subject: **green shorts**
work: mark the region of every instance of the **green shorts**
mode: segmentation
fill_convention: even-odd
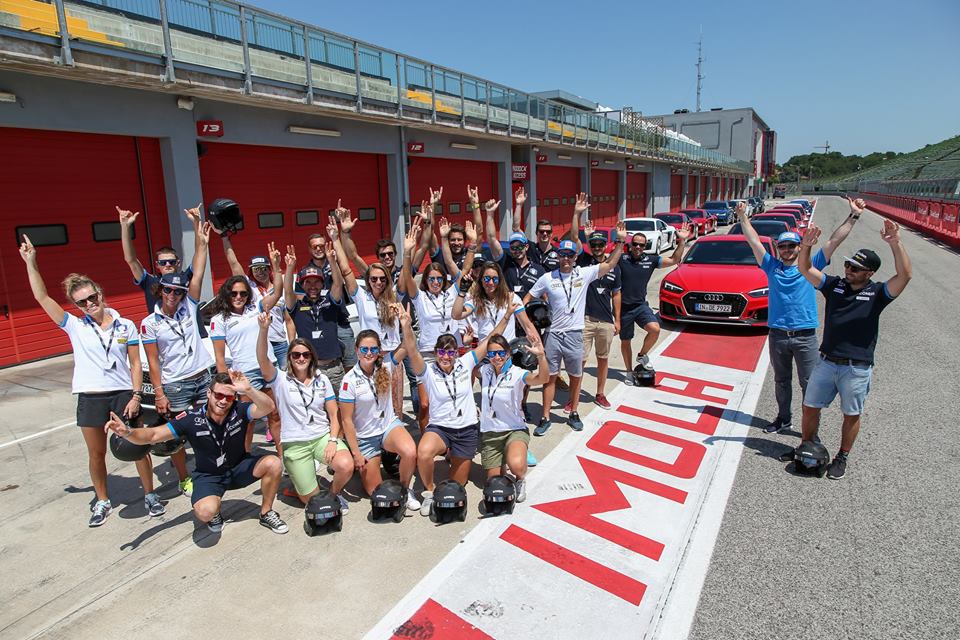
[[[530,437],[528,429],[517,430],[485,432],[481,433],[481,460],[483,468],[487,470],[501,467],[504,463],[506,452],[512,442],[519,441],[529,446]]]
[[[307,495],[318,489],[315,460],[323,463],[324,451],[329,440],[329,433],[319,438],[307,441],[283,443],[283,463],[298,495]],[[350,450],[345,442],[340,440],[337,446],[337,451]]]

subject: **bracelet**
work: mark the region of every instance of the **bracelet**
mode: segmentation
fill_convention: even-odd
[[[480,207],[479,203],[470,203],[469,207],[470,205],[471,210],[476,211],[480,209]]]
[[[140,390],[134,390],[132,393],[133,397],[140,399],[142,398],[142,391]]]
[[[856,214],[852,213],[848,216],[851,218],[855,220],[857,220],[860,218],[860,214]]]
[[[467,291],[460,290],[459,292],[458,290],[458,297],[465,298],[467,294]]]
[[[329,445],[332,444],[336,445],[339,444],[339,440],[340,439],[331,437],[328,442],[327,444]]]

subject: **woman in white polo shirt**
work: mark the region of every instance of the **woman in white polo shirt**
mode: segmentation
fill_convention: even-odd
[[[425,387],[429,400],[429,417],[427,426],[417,448],[417,465],[424,488],[421,505],[421,515],[428,516],[433,501],[434,477],[434,458],[450,449],[450,478],[464,485],[469,477],[470,465],[479,445],[479,429],[476,403],[473,394],[473,370],[486,355],[487,341],[482,339],[477,348],[458,357],[458,341],[450,334],[443,334],[438,337],[434,346],[437,361],[428,365],[415,346],[409,312],[401,312],[405,347],[420,385]],[[513,302],[493,332],[501,333],[515,309]],[[464,336],[464,342],[472,341],[472,334],[469,329]]]
[[[90,528],[102,525],[112,508],[107,489],[106,453],[108,440],[103,427],[110,418],[111,412],[124,416],[139,427],[142,375],[137,326],[107,306],[101,287],[87,276],[74,273],[67,275],[62,284],[67,297],[84,313],[82,318],[69,314],[48,294],[37,264],[36,250],[25,234],[19,251],[26,265],[30,285],[35,299],[47,314],[69,337],[74,357],[72,392],[77,395],[77,420],[87,448],[89,472],[96,496],[89,522]],[[161,516],[166,510],[154,490],[151,459],[149,454],[135,463],[145,492],[145,506],[150,516]]]
[[[508,288],[501,266],[495,262],[484,262],[477,281],[473,282],[467,278],[461,279],[458,295],[453,308],[453,318],[466,321],[473,329],[475,336],[481,341],[494,333],[494,328],[502,318],[507,317],[507,322],[502,333],[509,341],[516,337],[516,322],[520,322],[527,335],[536,335],[536,331],[526,315],[523,303],[519,296]],[[464,273],[470,272],[474,261],[474,254],[469,252],[464,262]],[[507,314],[511,304],[514,310]]]
[[[343,513],[347,513],[349,505],[340,492],[352,475],[354,467],[347,445],[342,438],[335,391],[328,377],[318,370],[318,358],[310,342],[298,337],[289,343],[287,371],[279,371],[274,363],[272,350],[268,349],[268,340],[272,319],[269,313],[259,313],[256,352],[259,368],[267,384],[273,391],[281,426],[277,441],[284,444],[282,455],[284,464],[300,500],[305,504],[320,490],[317,481],[315,461],[333,467],[334,475],[330,490],[339,499]]]
[[[370,329],[359,332],[356,339],[357,364],[344,376],[339,395],[341,418],[344,432],[354,457],[354,466],[359,470],[364,490],[370,495],[382,481],[380,470],[383,451],[394,453],[399,457],[400,482],[407,490],[407,509],[415,511],[421,507],[410,486],[417,459],[417,450],[414,441],[395,412],[390,393],[392,373],[396,366],[406,355],[403,346],[391,353],[384,353],[378,333]]]
[[[525,390],[529,387],[545,384],[549,379],[549,368],[542,345],[533,333],[534,343],[525,349],[538,358],[538,371],[534,374],[513,364],[509,342],[505,336],[497,334],[490,337],[487,344],[486,358],[489,362],[480,367],[481,393],[480,435],[481,443],[481,462],[488,478],[503,474],[503,466],[507,467],[516,478],[516,502],[523,502],[526,496],[525,487],[525,477],[527,470],[527,454],[530,437],[524,416],[522,404]]]

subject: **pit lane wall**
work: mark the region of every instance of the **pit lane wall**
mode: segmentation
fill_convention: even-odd
[[[958,211],[960,204],[954,200],[909,197],[868,192],[857,194],[866,201],[869,208],[886,217],[917,230],[950,246],[960,248],[960,225],[958,225]]]

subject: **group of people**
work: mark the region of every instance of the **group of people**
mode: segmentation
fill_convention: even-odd
[[[531,417],[526,404],[529,388],[543,386],[543,411],[532,433],[542,437],[551,427],[552,407],[562,368],[569,376],[568,426],[582,430],[578,409],[584,361],[595,347],[598,365],[596,404],[609,408],[604,394],[612,338],[619,333],[628,384],[632,378],[634,326],[647,333],[635,360],[644,368],[660,331],[657,317],[645,299],[652,271],[679,263],[690,229],[679,229],[677,250],[668,257],[647,254],[644,234],[628,235],[622,222],[608,235],[587,222],[580,236],[580,218],[590,207],[586,193],[577,197],[569,236],[555,245],[550,221],[538,221],[535,242],[520,232],[525,192],[517,190],[507,253],[501,248],[494,219],[499,201],[481,203],[476,188],[466,188],[473,219],[460,226],[434,215],[443,190],[431,190],[403,240],[400,266],[393,241],[378,240],[375,263],[365,263],[351,237],[357,220],[339,202],[324,231],[308,237],[309,261],[299,268],[295,247],[287,246],[284,256],[271,242],[265,254],[240,261],[226,233],[220,237],[231,272],[205,310],[214,354],[203,345],[200,295],[213,228],[197,207],[185,211],[195,235],[193,263],[184,271],[177,251],[167,246],[156,251],[155,273],[148,272],[137,258],[131,231],[138,214],[117,208],[124,256],[149,311],[138,327],[109,307],[103,289],[87,275],[69,274],[63,282],[64,291],[83,316],[70,315],[48,295],[37,265],[37,252],[26,236],[20,247],[35,298],[70,339],[75,360],[73,391],[78,396],[77,421],[87,446],[90,473],[96,495],[88,525],[100,526],[110,513],[105,460],[108,433],[144,446],[185,439],[194,451],[194,472],[189,473],[182,449],[172,456],[181,491],[191,497],[196,518],[216,532],[224,526],[219,506],[225,492],[261,481],[261,524],[279,534],[289,529],[272,506],[285,471],[303,504],[321,491],[316,472],[325,464],[333,475],[328,491],[350,510],[340,491],[357,472],[368,495],[382,482],[381,463],[391,457],[406,493],[406,509],[428,515],[432,508],[436,459],[447,456],[450,478],[465,485],[477,451],[487,478],[508,473],[515,482],[517,503],[526,499],[525,477],[536,460],[529,449]],[[767,254],[743,210],[738,210],[749,243],[770,280],[770,344],[780,412],[768,431],[789,428],[792,359],[805,392],[804,438],[815,438],[818,412],[839,390],[845,415],[843,443],[831,475],[840,478],[859,423],[876,336],[876,316],[909,280],[909,264],[892,222],[885,226],[884,237],[893,247],[899,275],[879,288],[868,279],[880,262],[866,249],[847,259],[844,281],[819,273],[864,208],[859,200],[851,204],[851,216],[811,260],[809,252],[820,232],[812,225],[803,237],[791,232],[777,238],[779,258]],[[162,424],[142,426],[141,342]],[[163,515],[165,507],[154,490],[150,455],[136,462],[150,516]],[[816,305],[808,280],[828,297],[826,333],[819,360],[815,349]],[[252,453],[253,422],[263,419],[278,455]],[[543,337],[525,312],[535,299],[549,306],[552,324]],[[405,427],[403,406],[405,377],[420,430],[418,442]],[[525,369],[512,364],[518,336],[536,364]],[[354,301],[361,329],[355,336],[345,306]],[[417,495],[412,484],[416,472],[424,489]],[[481,228],[488,246],[479,247]]]

